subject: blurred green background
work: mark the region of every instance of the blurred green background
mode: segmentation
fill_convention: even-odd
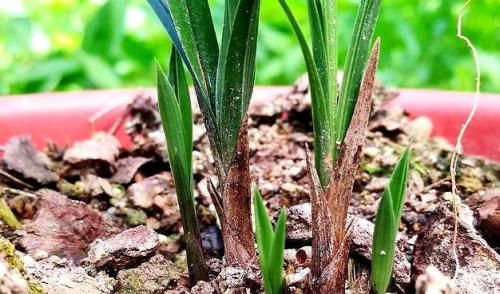
[[[154,85],[154,59],[165,63],[170,47],[168,38],[145,0],[0,0],[0,95],[48,91],[60,91],[95,88],[138,87]],[[474,69],[470,53],[464,44],[456,38],[456,18],[463,1],[439,0],[414,1],[402,0],[384,0],[376,34],[382,37],[382,51],[378,77],[386,86],[469,90],[473,88]],[[290,84],[304,72],[304,65],[298,44],[276,0],[262,0],[261,26],[257,59],[257,84]],[[500,93],[500,0],[475,0],[466,15],[463,30],[475,44],[479,51],[482,69],[482,91]],[[343,64],[354,20],[358,0],[338,0],[339,20],[340,64]],[[308,30],[305,0],[288,0],[304,29]],[[224,0],[211,0],[215,22],[219,26],[222,19]]]

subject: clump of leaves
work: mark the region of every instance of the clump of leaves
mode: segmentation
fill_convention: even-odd
[[[273,232],[271,221],[268,216],[264,202],[258,190],[254,187],[253,194],[253,198],[255,225],[257,242],[259,254],[259,262],[266,294],[279,294],[284,293],[285,281],[283,275],[284,255],[286,220],[286,211],[281,209],[276,226]]]
[[[307,0],[309,20],[312,37],[312,52],[308,43],[286,0],[279,1],[287,16],[300,43],[306,65],[311,92],[314,135],[315,166],[321,183],[324,188],[328,185],[331,173],[339,154],[339,148],[345,137],[349,128],[360,89],[364,71],[370,53],[371,43],[380,9],[381,0],[362,0],[359,6],[352,36],[344,69],[344,75],[339,92],[337,83],[338,53],[337,30],[336,1],[328,0]]]
[[[338,55],[336,1],[332,0],[307,0],[312,48],[310,47],[286,0],[278,0],[288,18],[299,41],[306,64],[312,103],[312,112],[314,135],[314,169],[308,161],[313,215],[312,220],[312,249],[313,261],[311,273],[313,277],[312,282],[313,291],[319,293],[345,293],[345,273],[348,251],[345,228],[349,203],[369,117],[374,79],[378,58],[379,41],[372,48],[371,43],[380,9],[381,0],[362,0],[359,6],[345,66],[343,79],[339,92],[337,82]]]
[[[157,84],[159,108],[163,127],[167,143],[167,148],[171,170],[175,183],[178,202],[179,204],[186,243],[186,249],[189,272],[194,281],[207,278],[207,271],[203,255],[195,208],[193,186],[192,155],[192,112],[188,86],[185,76],[184,67],[175,49],[173,49],[171,54],[170,65],[168,76],[163,73],[159,65],[157,71]]]
[[[231,161],[242,121],[248,108],[253,89],[255,77],[255,60],[260,0],[234,0],[226,1],[222,36],[220,48],[218,44],[209,6],[207,0],[147,0],[154,10],[167,31],[193,79],[199,105],[203,114],[208,133],[217,152],[216,158],[227,169]]]
[[[396,240],[406,193],[411,153],[410,149],[406,149],[401,157],[392,174],[390,180],[383,193],[376,216],[372,253],[371,279],[375,293],[386,293],[391,278],[396,244]]]
[[[224,20],[221,41],[219,47],[208,1],[209,0],[147,0],[164,26],[192,79],[214,158],[218,179],[218,188],[209,185],[210,194],[220,218],[225,249],[226,262],[243,265],[251,261],[255,256],[255,249],[252,242],[251,201],[250,180],[248,162],[248,143],[245,118],[253,91],[255,76],[255,63],[260,0],[226,0],[225,5]],[[238,228],[238,234],[232,232],[233,228]]]

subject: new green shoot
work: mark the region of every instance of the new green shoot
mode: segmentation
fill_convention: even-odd
[[[159,109],[163,127],[167,143],[167,149],[171,170],[175,183],[176,190],[186,242],[186,250],[189,270],[191,277],[196,281],[208,278],[202,249],[195,208],[193,186],[192,155],[192,150],[193,146],[192,139],[192,112],[189,91],[182,62],[175,48],[173,48],[171,55],[168,77],[158,65],[157,72],[157,82]]]
[[[401,157],[392,174],[390,180],[383,193],[376,216],[372,252],[371,279],[374,289],[377,294],[385,294],[391,279],[396,244],[396,240],[406,193],[411,153],[410,149],[406,149]]]
[[[275,230],[273,232],[271,221],[268,216],[264,202],[257,188],[253,189],[253,202],[256,234],[259,256],[259,262],[266,294],[279,294],[284,293],[285,281],[283,275],[284,255],[286,220],[286,214],[285,210],[281,210],[278,219]]]

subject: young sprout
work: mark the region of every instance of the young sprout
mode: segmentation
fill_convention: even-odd
[[[312,35],[312,53],[305,37],[290,8],[285,0],[278,0],[287,16],[299,41],[305,60],[311,92],[314,135],[315,166],[321,183],[324,188],[328,186],[332,170],[338,157],[339,147],[345,138],[353,115],[358,96],[365,67],[370,53],[371,43],[380,8],[381,0],[362,0],[359,7],[344,69],[344,76],[339,94],[337,87],[337,60],[338,50],[336,28],[336,1],[330,0],[308,0],[309,21]]]
[[[406,193],[411,152],[407,147],[395,168],[388,184],[383,192],[376,216],[372,252],[371,279],[374,289],[377,294],[385,294],[392,276],[392,271],[397,235],[404,202]]]
[[[268,216],[264,202],[257,188],[253,189],[253,198],[255,225],[257,242],[259,255],[259,262],[266,294],[279,294],[284,293],[285,281],[283,276],[284,254],[286,219],[286,214],[285,210],[281,210],[278,219],[275,230],[273,232],[271,221]]]
[[[260,0],[225,0],[224,20],[220,48],[217,40],[208,0],[148,0],[167,32],[192,78],[197,98],[209,139],[218,177],[218,187],[208,186],[221,223],[226,263],[244,265],[252,261],[256,253],[252,242],[251,199],[248,153],[248,143],[245,118],[253,91],[255,76],[255,61]],[[234,228],[238,228],[238,233],[233,232]]]
[[[184,232],[189,273],[194,282],[208,278],[202,249],[195,208],[193,186],[192,155],[192,112],[189,91],[182,62],[174,47],[171,54],[170,65],[168,76],[157,66],[157,84],[159,108],[163,127],[167,143],[167,148],[171,170],[174,179]]]

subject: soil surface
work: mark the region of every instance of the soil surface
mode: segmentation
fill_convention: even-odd
[[[127,110],[126,130],[134,143],[134,148],[124,149],[112,133],[97,133],[87,140],[68,146],[48,145],[43,152],[35,149],[26,135],[13,138],[3,147],[0,175],[0,293],[179,293],[236,293],[245,286],[251,293],[261,293],[261,281],[257,268],[232,268],[224,266],[221,234],[207,188],[207,177],[216,181],[209,145],[199,113],[195,117],[193,158],[197,209],[203,244],[211,274],[211,280],[192,285],[188,279],[180,216],[156,103],[148,97],[137,97]],[[386,111],[381,108],[384,101],[396,95],[377,86],[361,165],[356,179],[349,212],[352,229],[346,289],[348,293],[370,293],[369,275],[373,222],[381,193],[396,162],[406,146],[411,146],[413,154],[409,187],[401,223],[391,291],[401,293],[500,293],[499,229],[500,225],[500,165],[479,158],[463,157],[460,163],[458,177],[459,198],[452,199],[449,169],[452,148],[442,140],[431,137],[432,123],[424,117],[411,120],[399,109]],[[259,188],[273,218],[282,206],[289,208],[285,273],[288,293],[310,293],[311,215],[304,146],[312,144],[312,127],[307,83],[299,81],[289,94],[251,108],[249,118],[250,166],[253,181]],[[453,232],[456,220],[458,229],[456,239]],[[459,218],[452,213],[455,202]]]

